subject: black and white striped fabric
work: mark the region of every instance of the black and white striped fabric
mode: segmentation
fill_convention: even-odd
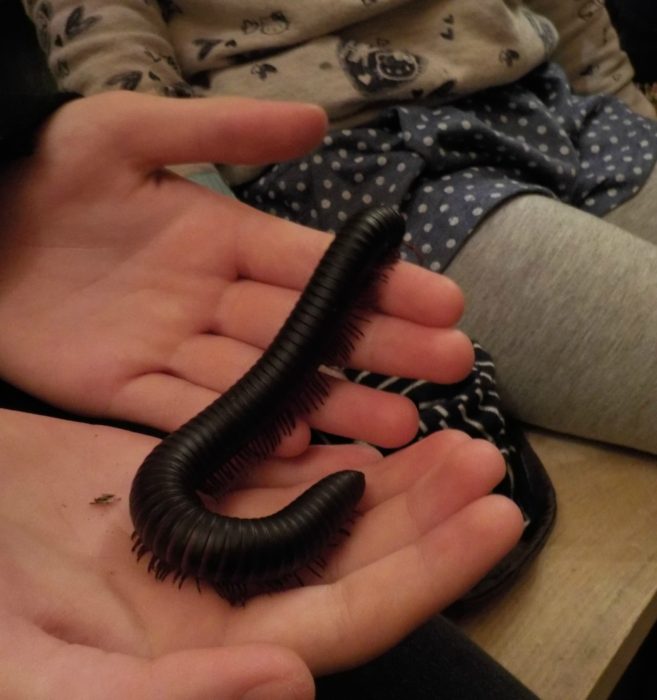
[[[460,383],[452,385],[439,385],[432,382],[393,377],[367,372],[346,371],[347,378],[356,383],[405,396],[414,402],[419,412],[418,431],[414,441],[419,440],[436,431],[449,428],[461,430],[475,438],[483,438],[495,444],[504,456],[506,463],[506,476],[494,491],[513,499],[525,516],[525,528],[522,539],[515,549],[468,594],[458,602],[459,608],[479,603],[510,583],[511,579],[538,553],[548,536],[556,516],[556,496],[548,474],[525,438],[522,429],[510,416],[506,415],[497,389],[494,362],[488,353],[475,341],[475,363],[469,376]],[[316,442],[330,443],[343,442],[340,438],[324,433],[315,433]]]

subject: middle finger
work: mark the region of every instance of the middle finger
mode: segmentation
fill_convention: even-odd
[[[357,339],[349,364],[354,367],[388,375],[425,379],[442,383],[451,383],[462,379],[472,367],[472,344],[462,332],[452,328],[439,328],[426,326],[403,319],[367,311],[367,322],[358,324],[364,336]],[[215,314],[211,330],[216,334],[230,337],[263,349],[269,344],[291,311],[299,296],[296,291],[242,279],[227,289]]]

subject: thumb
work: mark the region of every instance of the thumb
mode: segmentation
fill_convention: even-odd
[[[148,700],[311,700],[314,696],[314,683],[310,671],[300,657],[287,648],[264,644],[183,650],[149,659],[119,652],[113,652],[57,639],[27,620],[3,614],[0,629],[0,697],[22,700],[46,699],[51,700],[107,700],[115,698],[136,698]]]
[[[309,669],[295,653],[285,648],[262,644],[182,651],[168,654],[153,661],[147,677],[152,686],[139,688],[140,694],[130,697],[159,698],[174,700],[312,700],[314,696],[314,682]]]
[[[60,112],[75,113],[75,123],[91,125],[88,135],[94,140],[101,138],[109,142],[107,152],[122,160],[129,159],[148,171],[164,166],[187,163],[206,162],[246,165],[263,164],[286,160],[305,154],[321,141],[327,126],[327,116],[320,107],[306,103],[280,102],[233,97],[176,99],[119,91],[92,96],[66,105]],[[78,137],[83,132],[78,128]]]

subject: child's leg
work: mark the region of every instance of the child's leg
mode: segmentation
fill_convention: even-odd
[[[619,444],[657,453],[657,245],[615,225],[544,197],[532,195],[512,199],[484,221],[446,272],[464,288],[468,302],[462,327],[477,340],[495,357],[502,396],[513,413],[530,423],[564,432]],[[652,197],[646,188],[624,209],[627,213],[640,203],[646,210],[632,226],[641,235],[657,237],[657,196],[652,179]],[[624,215],[622,210],[613,215],[618,219]]]
[[[652,173],[639,193],[605,216],[606,221],[657,245],[657,166]]]

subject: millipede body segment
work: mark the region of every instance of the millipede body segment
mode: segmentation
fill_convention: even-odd
[[[137,556],[151,553],[150,568],[160,580],[173,572],[176,578],[210,582],[227,599],[241,603],[251,591],[280,587],[295,573],[318,559],[352,514],[366,485],[362,472],[342,470],[325,477],[276,514],[258,518],[230,518],[206,509],[200,493],[219,497],[245,469],[272,453],[284,434],[291,432],[296,417],[320,405],[329,388],[318,368],[321,364],[345,363],[359,333],[357,311],[380,278],[383,269],[394,260],[404,232],[402,216],[392,209],[378,208],[365,211],[349,220],[328,248],[283,327],[255,365],[223,395],[180,428],[163,439],[146,458],[134,478],[129,498]]]

